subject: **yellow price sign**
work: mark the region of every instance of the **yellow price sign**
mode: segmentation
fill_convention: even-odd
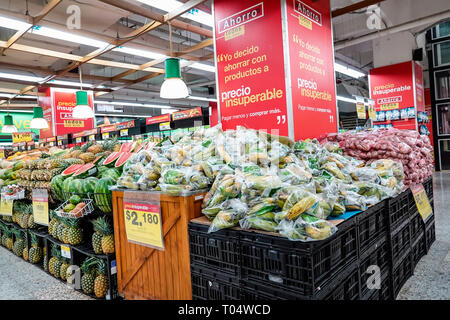
[[[357,102],[356,105],[358,119],[366,119],[366,112],[364,102]]]
[[[4,159],[5,157],[5,151],[2,149],[0,149],[0,158]]]
[[[422,184],[418,184],[418,185],[413,186],[412,185],[411,190],[413,194],[417,208],[424,222],[425,221],[426,221],[429,216],[433,213],[433,210],[430,204],[427,196]]]
[[[373,120],[376,120],[377,116],[376,118],[376,113],[374,105],[370,105],[369,104],[368,109],[369,118]]]
[[[160,210],[160,206],[143,203],[138,203],[124,202],[124,213],[125,227],[128,241],[152,247],[160,250],[164,250],[164,241],[162,231],[162,224]]]
[[[32,141],[32,133],[30,132],[14,132],[16,133],[12,133],[12,137],[13,143],[28,142]]]
[[[106,133],[102,133],[102,139],[105,140],[109,138],[109,132],[104,132]]]
[[[82,137],[76,137],[76,143],[81,143],[82,141]]]
[[[61,250],[61,256],[62,256],[69,259],[71,258],[71,254],[70,247],[63,245],[60,246]]]
[[[128,136],[128,129],[123,129],[121,130],[120,131],[120,135],[121,137],[126,136]]]
[[[391,110],[399,109],[399,103],[391,103],[387,104],[384,104],[380,105],[380,110],[384,111]]]
[[[0,202],[0,214],[3,215],[8,216],[12,216],[13,208],[13,200],[5,199],[2,195]]]
[[[35,223],[48,226],[49,222],[49,216],[48,195],[47,190],[43,189],[33,189],[33,214]]]

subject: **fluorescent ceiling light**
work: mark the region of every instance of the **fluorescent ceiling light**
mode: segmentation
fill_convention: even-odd
[[[173,0],[137,0],[140,2],[158,9],[168,12],[172,11],[180,7],[183,3],[179,1]],[[194,9],[180,16],[183,18],[186,18],[211,27],[213,26],[213,19],[212,15],[200,10]]]
[[[356,70],[348,67],[339,63],[335,62],[335,71],[349,76],[357,79],[358,78],[364,77],[366,74]]]
[[[14,94],[4,93],[0,93],[0,97],[7,98],[12,98],[16,95]],[[27,95],[22,95],[15,98],[28,99],[36,99],[36,97],[35,96]]]
[[[165,55],[149,51],[126,47],[119,47],[112,50],[115,51],[133,55],[138,56],[145,57],[151,59],[157,59],[155,60],[161,59],[165,59],[166,57]]]
[[[44,80],[44,78],[40,77],[30,76],[15,74],[0,72],[0,78],[6,79],[10,80],[10,79],[23,81],[30,82],[40,82]]]
[[[3,110],[0,112],[7,112],[22,113],[33,113],[33,111],[19,110],[18,110],[9,109],[5,111]],[[9,105],[12,106],[14,107],[14,105]]]
[[[107,46],[108,44],[107,42],[101,41],[71,33],[62,31],[47,27],[43,26],[35,26],[31,31],[31,33],[52,38],[65,41],[81,44],[94,47],[98,47],[98,48]]]
[[[157,105],[153,104],[133,103],[126,102],[110,101],[103,101],[97,100],[96,99],[95,104],[106,104],[122,106],[135,106],[140,107],[157,108],[162,109],[167,108],[165,109],[170,109],[173,107],[166,105]]]
[[[204,101],[208,101],[217,102],[217,99],[210,98],[204,97],[193,96],[189,96],[188,99],[197,100]]]
[[[337,96],[336,99],[341,101],[353,103],[354,103],[358,102],[354,99],[340,96]]]
[[[8,18],[6,17],[0,16],[0,26],[6,28],[14,30],[25,30],[31,27],[32,25],[28,23],[13,19]]]
[[[189,67],[201,70],[210,72],[215,73],[215,67],[210,65],[200,63],[196,62],[195,62],[191,64],[190,63]]]

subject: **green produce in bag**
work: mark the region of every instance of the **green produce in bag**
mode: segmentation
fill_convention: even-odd
[[[277,206],[274,199],[272,198],[264,198],[266,199],[262,199],[262,202],[257,204],[252,207],[248,213],[248,215],[261,215],[265,213],[270,212],[277,207]]]
[[[239,221],[241,228],[246,229],[251,229],[249,228],[271,232],[275,232],[278,225],[273,221],[268,220],[258,216],[251,215],[244,218]]]

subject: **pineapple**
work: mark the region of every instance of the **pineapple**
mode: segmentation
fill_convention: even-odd
[[[57,278],[60,278],[60,269],[63,262],[62,263],[61,256],[61,252],[58,246],[53,246],[52,251],[53,258],[55,258],[52,262],[52,264],[51,265],[49,261],[49,269],[50,267],[53,271],[53,276]]]
[[[66,226],[65,220],[64,218],[60,218],[60,222],[61,221],[56,230],[56,234],[55,238],[56,238],[61,241],[63,241],[64,231],[64,230]]]
[[[95,267],[96,263],[96,258],[92,257],[88,257],[83,263],[81,267],[82,273],[83,271],[83,275],[81,278],[81,287],[83,292],[87,294],[92,294],[94,291],[94,284],[96,276],[96,271]]]
[[[66,219],[66,224],[64,226],[62,240],[65,244],[69,244],[69,232],[70,228],[68,224],[68,220],[70,220],[69,218],[67,221]]]
[[[106,275],[106,264],[104,260],[98,260],[97,265],[98,276],[95,278],[94,285],[94,292],[96,297],[99,298],[104,298],[106,295],[109,289],[109,283],[108,279]]]
[[[116,252],[115,251],[115,247],[113,230],[109,221],[105,216],[102,216],[94,221],[94,230],[102,235],[101,244],[102,250],[104,254],[108,254]]]
[[[16,237],[16,241],[14,242],[12,250],[15,255],[21,257],[23,256],[23,253],[25,245],[24,235],[23,232],[17,229],[16,229],[12,232],[14,233]]]
[[[41,261],[42,257],[42,248],[39,247],[39,240],[37,236],[35,234],[31,233],[31,243],[32,245],[30,249],[29,250],[29,261],[30,263],[35,264]]]
[[[93,249],[96,254],[101,254],[103,253],[102,246],[102,234],[98,232],[94,232],[92,235],[92,245]]]
[[[27,224],[28,229],[36,228],[37,226],[35,222],[34,221],[34,215],[32,214],[30,214],[28,220],[28,226]]]
[[[57,245],[53,245],[51,251],[52,256],[51,257],[48,261],[48,269],[50,273],[50,274],[54,275],[54,264],[57,260],[58,259],[57,255],[58,255],[59,248]]]
[[[25,245],[22,255],[23,259],[26,261],[30,260],[29,259],[29,249],[28,245]]]
[[[53,236],[54,226],[57,225],[57,221],[58,222],[56,213],[53,211],[51,211],[50,214],[51,219],[48,226],[48,233]]]
[[[83,239],[83,231],[79,226],[79,220],[77,219],[68,219],[68,243],[72,245],[77,245],[81,243]]]
[[[62,258],[62,264],[61,264],[59,273],[62,280],[67,280],[67,271],[70,265],[69,260],[66,258]]]
[[[20,214],[19,219],[19,223],[20,227],[24,229],[28,228],[28,223],[30,215],[29,213],[25,212],[24,212]]]

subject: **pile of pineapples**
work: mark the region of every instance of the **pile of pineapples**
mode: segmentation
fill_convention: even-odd
[[[16,228],[9,228],[5,225],[0,223],[0,232],[1,244],[9,250],[13,252],[16,256],[21,257],[25,260],[31,263],[36,264],[42,261],[43,255],[45,250],[41,245],[39,239],[36,235],[32,233],[30,234],[31,240],[31,246],[29,249],[28,242],[28,234]]]
[[[110,220],[106,216],[102,216],[92,221],[93,225],[94,232],[92,236],[92,245],[93,249],[96,254],[111,254],[115,252],[115,246],[113,230]]]
[[[80,220],[75,218],[69,218],[59,217],[53,210],[51,213],[51,219],[48,226],[48,233],[54,238],[66,244],[75,245],[80,244],[83,240],[83,230],[80,226]]]
[[[59,245],[53,244],[51,251],[51,257],[46,264],[47,258],[45,256],[44,261],[44,269],[52,275],[57,278],[61,278],[63,280],[67,280],[72,274],[68,270],[70,266],[70,262],[68,258],[62,257],[61,253],[61,249]]]
[[[83,292],[89,295],[95,294],[96,298],[104,298],[108,292],[109,288],[109,281],[107,275],[107,265],[104,260],[93,257],[87,257],[84,261],[81,267],[82,274],[81,281],[81,288]]]
[[[33,208],[32,204],[22,201],[14,201],[12,217],[11,218],[14,223],[18,224],[21,228],[26,229],[31,229],[36,227],[37,226],[34,220],[33,212]]]
[[[13,233],[11,229],[7,226],[4,224],[0,224],[1,243],[2,245],[3,246],[9,250],[12,251],[13,247]]]

